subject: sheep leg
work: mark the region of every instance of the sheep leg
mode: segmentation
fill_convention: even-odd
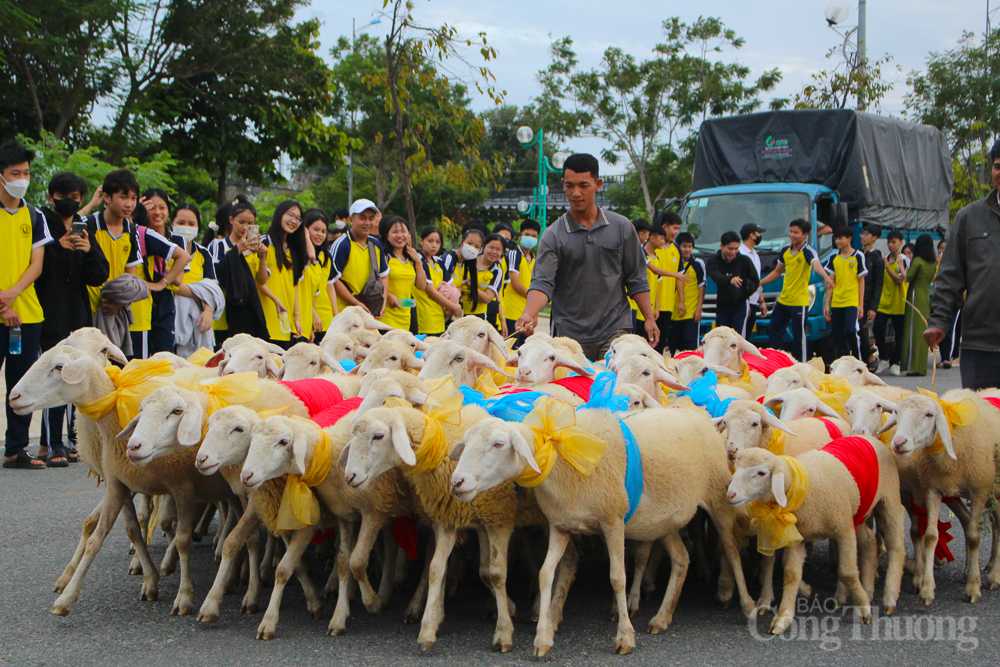
[[[200,622],[213,623],[218,620],[220,607],[226,588],[225,583],[229,577],[229,573],[233,566],[237,554],[247,541],[257,537],[256,533],[261,521],[253,510],[252,500],[237,525],[224,542],[222,559],[212,587],[202,605],[197,618]],[[250,613],[256,611],[259,588],[259,579],[251,571],[251,582],[241,610]],[[254,585],[255,578],[257,583],[256,589]]]
[[[981,598],[981,575],[979,563],[979,553],[981,542],[982,519],[985,509],[987,496],[982,493],[973,493],[971,500],[971,520],[965,530],[966,540],[966,563],[965,572],[966,586],[965,590],[966,600],[971,603],[978,603]],[[929,514],[930,517],[937,517],[939,514]]]
[[[799,590],[799,585],[802,575],[802,569],[805,558],[805,545],[801,542],[794,546],[785,547],[784,560],[783,586],[782,597],[778,612],[771,624],[769,632],[773,634],[781,634],[786,630],[794,619],[795,605]]]
[[[923,538],[919,532],[919,518],[912,511],[908,504],[906,510],[910,519],[910,536],[913,547],[914,555],[912,566],[912,580],[913,592],[917,593],[921,590],[924,568],[924,545]],[[926,507],[926,498],[924,498],[923,503]]]
[[[272,532],[268,531],[264,554],[262,558],[260,569],[260,575],[262,582],[271,582],[273,579],[273,560],[276,547],[276,538]]]
[[[258,603],[261,584],[259,573],[260,547],[260,538],[259,531],[255,525],[247,545],[247,571],[248,579],[247,590],[241,603],[241,613],[253,614],[258,610]]]
[[[634,616],[638,609],[641,597],[641,593],[645,572],[654,542],[641,542],[637,547],[635,555],[635,562],[632,585],[629,592],[628,599],[628,610],[630,616]]]
[[[734,570],[729,561],[724,555],[724,547],[717,534],[715,540],[719,558],[719,574],[717,584],[716,600],[718,601],[723,609],[727,609],[731,603],[735,587],[735,575]]]
[[[309,541],[303,549],[303,554],[300,554],[294,562],[293,574],[298,579],[307,603],[307,609],[311,618],[316,619],[321,618],[323,609],[322,595],[310,577],[306,564],[302,562],[302,558],[317,530],[318,529],[312,528],[313,532],[310,536]],[[285,533],[282,537],[283,543],[286,547],[285,553],[287,553],[287,549],[290,539]]]
[[[444,615],[444,587],[447,570],[447,565],[457,538],[457,531],[453,528],[435,522],[434,526],[435,542],[435,548],[429,573],[428,596],[419,634],[418,641],[420,648],[425,651],[433,647],[436,642],[436,634]]]
[[[203,506],[203,510],[199,515],[199,519],[195,528],[192,534],[192,542],[200,542],[202,538],[208,534],[213,519],[217,509],[220,511],[220,526],[223,519],[227,514],[225,505],[219,507],[214,503],[208,503]],[[224,543],[224,537],[219,540]],[[216,538],[220,539],[217,533]]]
[[[758,615],[763,616],[772,612],[771,606],[774,602],[774,590],[773,575],[776,556],[772,554],[771,556],[761,555],[760,561],[760,565],[762,576],[762,588],[760,596],[756,603],[756,608]]]
[[[677,533],[672,533],[660,538],[669,556],[671,563],[671,570],[668,585],[658,613],[651,620],[646,631],[651,634],[659,634],[665,631],[672,621],[674,611],[678,602],[689,565],[689,557],[683,542]]]
[[[178,592],[171,609],[171,615],[186,615],[190,613],[193,606],[194,589],[189,558],[191,542],[191,533],[194,527],[194,513],[195,505],[189,491],[181,502],[175,502],[177,513],[177,526],[174,541],[180,566],[180,582]]]
[[[648,598],[656,591],[656,579],[660,564],[664,551],[662,544],[659,540],[654,540],[648,562],[643,575],[641,592]]]
[[[383,539],[384,549],[384,556],[382,572],[378,594],[379,599],[385,604],[389,601],[392,596],[395,580],[395,576],[396,562],[399,551],[392,530],[391,521],[384,523],[381,531]]]
[[[343,634],[346,630],[346,621],[350,614],[350,560],[352,553],[354,541],[352,522],[338,518],[339,547],[335,563],[335,572],[338,580],[337,601],[335,611],[328,626],[327,635],[334,636]]]
[[[149,521],[151,517],[151,501],[150,496],[143,494],[136,494],[132,502],[136,504],[137,518],[140,528],[141,537],[148,542],[149,538]],[[133,556],[128,569],[128,575],[137,575],[142,574],[142,565],[139,559],[134,545],[130,545],[129,553]]]
[[[55,615],[66,616],[79,597],[83,581],[89,568],[114,524],[125,502],[131,503],[131,492],[120,482],[113,479],[108,479],[105,494],[101,504],[101,511],[97,525],[87,541],[82,558],[76,570],[60,596],[56,600],[50,612]]]
[[[127,535],[136,551],[136,555],[143,570],[143,583],[140,596],[140,600],[155,600],[158,596],[158,586],[159,576],[156,572],[156,568],[149,554],[147,546],[141,535],[141,528],[132,502],[126,501],[121,509]]]
[[[216,563],[221,562],[223,546],[226,538],[238,522],[240,517],[240,513],[235,506],[236,501],[231,501],[222,507],[227,509],[224,514],[220,512],[220,525],[216,535],[217,543],[215,546],[214,557]],[[209,507],[215,507],[215,504],[209,504]]]
[[[626,578],[624,561],[625,557],[625,535],[624,522],[620,518],[616,521],[602,522],[601,527],[608,550],[610,565],[610,581],[616,597],[617,608],[619,613],[618,626],[615,643],[614,653],[623,655],[631,653],[635,647],[634,629],[628,613],[627,604]]]
[[[554,582],[551,607],[551,620],[553,631],[557,631],[562,619],[564,606],[571,586],[575,578],[579,559],[579,555],[574,542],[570,540],[557,568]]]
[[[397,546],[395,559],[396,563],[393,573],[394,588],[400,588],[404,585],[408,578],[409,568],[409,563],[405,550]]]
[[[996,512],[990,512],[992,547],[990,560],[985,570],[987,577],[987,586],[989,590],[995,590],[1000,587],[1000,567],[998,567],[998,559],[1000,559],[1000,517],[998,517]]]
[[[159,526],[168,537],[168,547],[161,562],[160,569],[161,576],[168,576],[176,570],[178,559],[178,554],[175,541],[176,535],[177,517],[176,502],[171,494],[157,496]]]
[[[855,610],[855,615],[860,616],[861,624],[867,624],[871,622],[871,613],[870,598],[861,583],[858,566],[859,550],[858,537],[853,527],[836,538],[839,545],[838,576],[850,593]],[[862,548],[865,552],[865,556],[874,560],[877,556],[874,535],[869,531]]]
[[[878,559],[878,544],[874,533],[868,525],[863,523],[856,528],[859,574],[861,585],[869,599],[873,599]]]
[[[279,611],[284,589],[289,579],[299,564],[301,558],[308,546],[315,531],[312,527],[309,527],[295,531],[277,568],[274,575],[274,585],[267,610],[258,628],[256,636],[257,639],[269,640],[273,638],[275,630],[279,617]]]
[[[505,653],[510,651],[512,647],[513,624],[511,619],[513,603],[507,596],[506,585],[508,566],[508,550],[510,538],[513,532],[513,524],[493,524],[485,527],[488,534],[486,547],[489,555],[487,576],[495,597],[497,610],[497,622],[493,642],[493,649]]]
[[[919,595],[920,604],[929,605],[933,602],[935,594],[934,567],[934,549],[938,539],[938,532],[937,521],[930,518],[939,517],[941,501],[941,494],[932,488],[927,490],[926,503],[925,505],[928,517],[926,530],[922,538],[923,542],[923,571]]]
[[[883,614],[888,615],[895,611],[900,590],[905,558],[904,529],[904,513],[901,505],[893,500],[883,499],[876,508],[879,531],[884,537],[888,559],[888,563],[884,582],[883,599]]]
[[[725,507],[721,512],[712,513],[710,517],[713,522],[722,556],[720,566],[724,563],[726,567],[721,567],[720,582],[723,576],[731,576],[735,581],[736,589],[739,595],[742,614],[747,618],[753,616],[757,606],[748,591],[739,552],[739,547],[734,534],[736,516]]]
[[[711,580],[711,569],[705,547],[706,541],[706,526],[704,514],[699,510],[688,525],[688,534],[692,543],[692,555],[699,578],[706,583]]]
[[[422,616],[422,612],[425,608],[428,591],[430,571],[435,542],[432,537],[427,550],[424,561],[424,565],[418,586],[415,591],[410,601],[404,614],[404,623],[415,623]]]
[[[62,593],[74,574],[83,556],[87,541],[94,531],[97,525],[101,511],[103,498],[85,519],[83,523],[81,538],[73,555],[63,572],[55,584],[53,591],[55,593]]]
[[[350,563],[350,569],[353,577],[359,584],[364,605],[370,614],[378,614],[384,607],[386,601],[379,597],[372,586],[368,578],[367,570],[371,552],[384,524],[388,520],[387,516],[366,514],[362,518],[361,525],[356,544],[351,552]]]
[[[540,593],[539,616],[534,643],[534,656],[541,657],[546,656],[553,646],[554,627],[551,622],[551,611],[553,584],[556,569],[572,536],[555,525],[549,524],[549,543],[545,559],[539,573],[539,587]],[[627,609],[627,602],[623,601],[621,609]]]

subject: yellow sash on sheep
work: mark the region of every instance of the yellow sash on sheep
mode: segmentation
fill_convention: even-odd
[[[281,415],[291,407],[291,404],[276,408],[268,408],[261,410],[257,412],[258,416],[262,419],[266,419],[275,416]]]
[[[484,370],[477,378],[473,389],[482,393],[485,398],[490,398],[499,393],[499,389],[495,381],[495,372],[488,370]]]
[[[731,376],[723,374],[719,379],[719,383],[735,386],[745,390],[752,395],[754,394],[753,388],[753,384],[750,365],[743,361],[742,373],[738,379],[732,379]]]
[[[849,382],[844,378],[837,376],[826,375],[821,382],[819,391],[813,392],[820,400],[839,414],[843,414],[847,400],[850,398],[852,390]]]
[[[941,407],[948,423],[949,429],[952,433],[955,426],[968,426],[973,424],[979,419],[979,409],[971,398],[967,398],[959,402],[952,402],[939,399],[936,393],[918,387],[918,392],[937,401]],[[932,454],[936,454],[946,451],[941,436],[937,434],[931,446],[925,450]]]
[[[788,464],[791,471],[791,480],[786,496],[787,504],[783,508],[775,502],[752,501],[746,505],[747,511],[751,518],[751,531],[757,535],[757,551],[766,556],[772,556],[776,550],[797,544],[803,539],[795,525],[797,521],[794,513],[802,504],[807,494],[809,480],[808,473],[799,461],[783,454],[780,458]]]
[[[77,405],[78,410],[90,419],[96,421],[117,406],[121,426],[128,424],[138,414],[142,400],[162,384],[151,380],[155,377],[169,375],[175,371],[169,360],[146,360],[134,359],[121,369],[115,366],[106,366],[105,371],[115,386],[115,390],[94,401]]]
[[[549,397],[543,397],[538,399],[533,410],[526,416],[523,423],[531,428],[535,435],[535,460],[541,471],[537,473],[528,467],[513,480],[522,487],[533,487],[542,483],[548,476],[555,464],[557,458],[560,454],[575,468],[584,475],[589,477],[595,470],[606,448],[606,442],[592,436],[576,426],[575,410],[572,405]]]
[[[206,419],[219,410],[233,404],[238,405],[245,404],[263,395],[258,384],[258,374],[254,372],[243,372],[223,376],[209,381],[192,380],[176,383],[179,387],[192,391],[206,394],[208,399],[208,410],[205,415]]]
[[[882,443],[888,447],[892,452],[892,447],[890,446],[889,441],[892,435],[891,430],[887,430],[878,436]],[[888,414],[883,411],[882,418],[883,427],[888,420]],[[894,457],[896,452],[893,452]]]
[[[785,442],[785,433],[779,429],[774,429],[766,448],[769,452],[780,456],[784,454]]]
[[[463,396],[450,375],[446,377],[426,382],[430,389],[423,407],[425,422],[425,430],[420,442],[414,448],[416,463],[410,470],[421,475],[435,470],[446,458],[449,450],[448,441],[441,423],[446,423],[456,426],[461,424],[461,411]],[[386,406],[391,407],[404,406],[409,407],[409,403],[395,397],[389,397],[386,402]]]
[[[210,350],[204,347],[200,347],[199,349],[187,357],[187,361],[197,366],[204,366],[214,353]]]
[[[296,530],[319,523],[320,511],[319,501],[311,490],[326,478],[332,466],[332,442],[330,436],[324,431],[320,430],[320,439],[315,448],[312,459],[303,475],[292,474],[288,475],[277,516],[276,528],[281,531]],[[314,422],[308,422],[315,426]]]

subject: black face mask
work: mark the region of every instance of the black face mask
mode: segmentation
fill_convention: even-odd
[[[759,245],[762,240],[762,235],[759,234],[754,237],[754,243],[755,245]]]
[[[62,217],[65,218],[72,216],[80,209],[81,203],[69,198],[65,198],[63,199],[53,199],[53,207],[56,213]]]

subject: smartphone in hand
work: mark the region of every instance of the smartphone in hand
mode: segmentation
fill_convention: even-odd
[[[71,234],[83,238],[87,226],[86,222],[73,222]]]

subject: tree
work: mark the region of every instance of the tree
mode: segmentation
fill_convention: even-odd
[[[766,72],[753,83],[748,83],[749,68],[737,63],[715,62],[708,55],[742,47],[744,41],[715,18],[700,18],[690,26],[673,17],[663,23],[665,42],[654,47],[652,59],[642,61],[618,48],[607,48],[599,68],[586,72],[577,71],[578,62],[569,36],[552,44],[553,63],[538,75],[544,91],[535,104],[546,123],[558,136],[594,136],[610,142],[612,147],[602,152],[602,158],[615,165],[624,157],[635,174],[647,214],[652,217],[655,203],[670,186],[665,183],[656,191],[650,186],[651,166],[654,161],[676,153],[682,130],[707,117],[754,111],[761,106],[760,94],[772,89],[782,77],[777,69]],[[771,106],[781,106],[785,101],[777,99]]]
[[[891,63],[892,57],[888,55],[876,60],[860,62],[856,56],[849,56],[831,70],[824,70],[812,75],[811,80],[794,98],[793,103],[795,109],[844,109],[853,101],[853,106],[859,110],[870,110],[881,111],[881,101],[892,88],[894,84],[883,78],[883,68]],[[827,60],[833,59],[841,49],[833,48],[826,55]],[[901,71],[897,65],[896,70]]]

